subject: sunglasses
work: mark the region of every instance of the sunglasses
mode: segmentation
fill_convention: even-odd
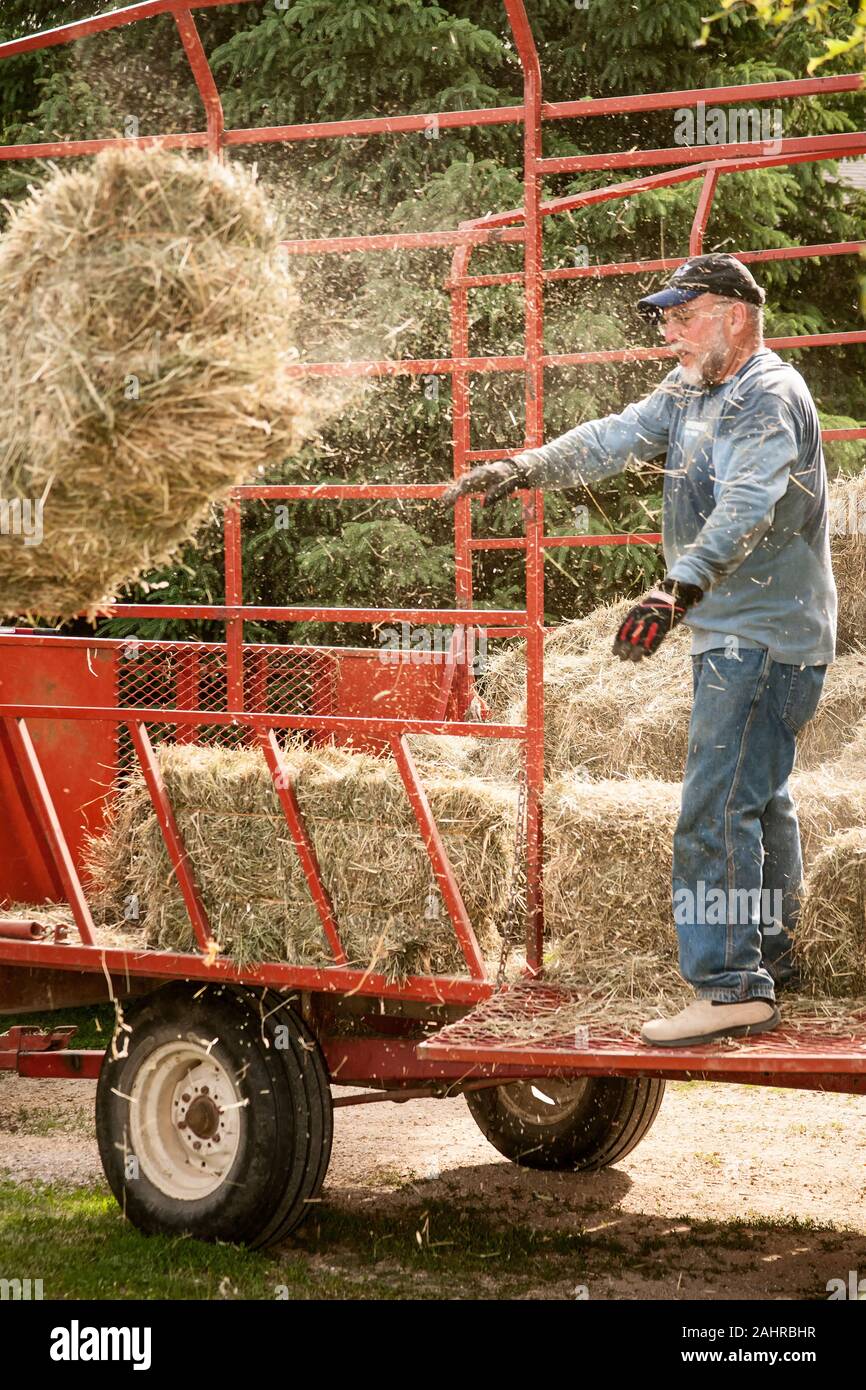
[[[683,308],[676,308],[668,310],[663,318],[659,318],[658,323],[659,330],[663,332],[667,323],[673,323],[678,327],[685,327],[695,319],[702,316],[708,318],[717,318],[728,309],[731,305],[712,305],[714,306],[687,310]]]

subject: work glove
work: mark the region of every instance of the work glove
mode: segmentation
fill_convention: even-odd
[[[442,496],[442,504],[452,508],[460,498],[471,493],[484,492],[483,506],[489,506],[517,490],[536,486],[534,469],[529,462],[521,462],[513,457],[496,462],[481,465],[471,470],[450,486]]]
[[[704,591],[698,586],[667,578],[648,593],[629,611],[621,625],[614,641],[613,652],[623,660],[638,661],[653,654],[667,634],[681,622],[689,608],[701,599]]]

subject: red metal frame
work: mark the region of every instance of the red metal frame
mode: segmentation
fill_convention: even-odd
[[[69,899],[81,944],[58,944],[0,932],[0,963],[162,978],[231,979],[324,993],[361,992],[385,998],[468,1005],[490,994],[478,945],[404,735],[412,731],[523,739],[526,748],[527,960],[530,975],[540,971],[543,935],[543,735],[544,549],[556,547],[658,543],[658,533],[545,537],[542,493],[523,494],[524,535],[510,538],[473,538],[470,499],[462,499],[455,512],[455,609],[332,608],[243,604],[241,505],[249,499],[436,499],[445,485],[246,486],[235,489],[225,511],[225,604],[165,605],[157,610],[164,619],[216,619],[225,623],[227,710],[220,713],[198,709],[198,650],[185,652],[177,709],[0,702],[0,746],[7,756],[33,832],[44,851],[56,894]],[[866,132],[786,139],[769,155],[760,141],[723,145],[699,161],[688,147],[545,159],[542,150],[543,122],[672,109],[702,101],[719,104],[863,90],[863,74],[567,102],[544,102],[540,67],[524,0],[503,0],[525,83],[520,106],[227,131],[220,98],[192,11],[222,7],[228,0],[146,0],[119,10],[0,44],[0,61],[169,13],[173,17],[205,110],[206,130],[163,137],[42,142],[0,147],[0,160],[88,156],[113,145],[201,149],[222,160],[232,146],[426,130],[433,119],[443,128],[519,123],[523,129],[523,201],[522,208],[478,217],[453,230],[286,241],[286,251],[296,255],[451,246],[451,357],[299,364],[289,370],[295,376],[451,375],[453,473],[543,441],[544,370],[561,366],[669,358],[664,347],[549,354],[543,348],[543,291],[546,281],[640,274],[675,268],[685,257],[545,270],[543,265],[542,218],[694,179],[702,179],[688,252],[700,252],[721,175],[866,152]],[[171,725],[178,741],[192,741],[204,725],[245,725],[276,775],[282,768],[276,729],[313,729],[317,737],[378,738],[389,743],[470,973],[468,978],[416,977],[399,985],[347,966],[335,915],[290,780],[277,779],[280,801],[336,963],[315,969],[269,963],[243,972],[216,955],[208,920],[144,725]],[[201,954],[143,953],[94,946],[91,915],[26,722],[62,719],[126,723],[148,786]],[[402,622],[455,626],[435,717],[261,713],[267,658],[262,654],[245,686],[244,621]],[[504,1057],[453,1055],[429,1043],[427,1059],[407,1042],[399,1077],[450,1077],[452,1065],[491,1075],[631,1069],[654,1075],[696,1074],[767,1080],[796,1071],[800,1084],[827,1084],[827,1069],[851,1073],[851,1089],[861,1089],[862,1055],[814,1045],[764,1051],[775,1071],[749,1073],[742,1061],[719,1066],[704,1053],[660,1060],[623,1046],[589,1054],[529,1047]],[[507,726],[447,717],[453,701],[470,695],[466,628],[478,627],[527,639],[527,710],[525,726]],[[524,374],[526,425],[524,441],[499,449],[471,449],[469,381],[487,371]],[[526,346],[520,356],[469,356],[468,295],[473,287],[523,282]],[[479,610],[473,606],[473,551],[518,549],[526,555],[525,610]],[[551,200],[542,197],[542,179],[566,172],[661,167],[661,172]],[[523,244],[523,271],[470,275],[473,248],[492,244]],[[864,253],[866,240],[740,252],[746,262]],[[339,1044],[357,1053],[351,1074],[395,1081],[379,1042]],[[866,329],[767,340],[770,347],[812,347],[866,342]],[[155,606],[130,604],[105,610],[125,618],[153,619]],[[824,431],[825,438],[866,438],[866,429]],[[15,1051],[31,1059],[38,1054],[18,1042]]]

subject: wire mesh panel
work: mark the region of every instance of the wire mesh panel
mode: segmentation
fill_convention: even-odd
[[[132,639],[123,643],[118,655],[118,708],[197,709],[204,715],[228,711],[226,648],[218,644],[171,642],[144,642]],[[243,649],[244,705],[250,713],[298,714],[329,714],[335,711],[337,656],[323,649],[261,644]],[[151,741],[187,742],[234,747],[249,745],[253,731],[242,725],[209,724],[205,721],[200,724],[150,724]],[[128,733],[122,725],[119,730],[119,764],[122,774],[130,769],[134,757]]]
[[[250,711],[287,714],[291,713],[330,714],[335,711],[335,696],[339,656],[334,653],[311,647],[286,647],[262,645],[246,648],[244,654],[245,704]]]

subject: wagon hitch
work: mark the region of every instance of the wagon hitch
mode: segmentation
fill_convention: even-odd
[[[23,1076],[82,1078],[92,1078],[98,1075],[103,1055],[102,1051],[70,1051],[69,1045],[77,1031],[75,1026],[64,1026],[46,1030],[33,1026],[15,1025],[0,1035],[0,1071],[8,1070]]]

